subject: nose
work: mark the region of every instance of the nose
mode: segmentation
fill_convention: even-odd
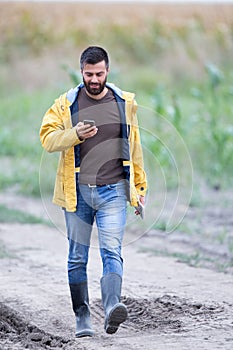
[[[93,83],[98,83],[98,79],[96,75],[93,75],[91,81]]]

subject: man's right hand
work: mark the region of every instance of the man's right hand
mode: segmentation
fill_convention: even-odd
[[[83,122],[79,122],[76,126],[76,132],[78,137],[81,141],[94,136],[97,133],[98,129],[96,126],[91,126],[88,124],[84,125],[84,123]]]

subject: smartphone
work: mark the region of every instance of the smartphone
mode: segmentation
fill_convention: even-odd
[[[84,125],[90,124],[88,125],[92,126],[95,126],[95,121],[93,120],[85,120],[83,121]]]

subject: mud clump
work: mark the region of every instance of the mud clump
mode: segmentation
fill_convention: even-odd
[[[192,302],[175,296],[166,295],[155,299],[142,299],[128,298],[124,297],[122,300],[128,308],[129,317],[125,324],[125,327],[132,329],[137,332],[143,331],[156,330],[164,332],[162,333],[175,332],[186,332],[192,329],[194,324],[196,326],[209,321],[214,321],[215,317],[224,311],[224,307],[218,304],[205,305],[198,302]]]
[[[29,323],[13,310],[6,305],[0,302],[0,341],[1,349],[8,350],[15,350],[30,349],[30,350],[62,348],[64,349],[67,344],[69,344],[70,340],[49,334],[40,329],[34,325]]]

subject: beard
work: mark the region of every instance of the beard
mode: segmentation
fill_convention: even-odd
[[[106,85],[107,78],[107,76],[102,84],[100,83],[87,83],[84,79],[83,77],[83,82],[85,86],[85,87],[89,94],[94,95],[99,95],[104,89]]]

